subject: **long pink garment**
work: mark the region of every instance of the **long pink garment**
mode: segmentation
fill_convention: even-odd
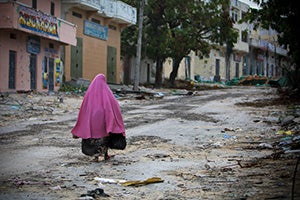
[[[98,74],[94,79],[89,86],[82,103],[80,109],[77,121],[74,127],[71,131],[72,134],[78,137],[86,139],[89,138],[101,138],[109,135],[110,132],[123,134],[125,137],[125,129],[120,107],[118,102],[106,82],[106,77],[102,74]]]

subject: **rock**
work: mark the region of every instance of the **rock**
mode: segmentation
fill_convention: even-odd
[[[294,116],[290,115],[285,117],[281,120],[281,126],[285,126],[290,124],[294,122],[292,121],[296,118]]]

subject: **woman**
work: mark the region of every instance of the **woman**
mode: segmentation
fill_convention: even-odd
[[[124,124],[119,104],[106,82],[106,77],[102,74],[98,74],[93,80],[89,86],[87,91],[83,99],[78,116],[77,122],[71,132],[74,138],[82,138],[82,152],[87,155],[91,156],[95,156],[97,162],[100,155],[104,155],[105,160],[109,159],[108,152],[108,148],[111,144],[111,139],[110,134],[115,133],[114,135],[120,136],[126,138]]]

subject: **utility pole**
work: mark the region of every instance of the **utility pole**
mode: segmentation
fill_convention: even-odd
[[[141,56],[142,38],[143,20],[143,15],[145,0],[140,0],[139,16],[138,21],[138,28],[139,26],[138,33],[137,50],[136,54],[136,58],[135,73],[134,86],[133,90],[135,91],[139,91],[138,90],[140,75],[140,70]]]

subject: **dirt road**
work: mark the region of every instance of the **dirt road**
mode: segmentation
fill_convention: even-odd
[[[127,147],[124,151],[110,150],[109,154],[114,155],[109,161],[91,162],[92,158],[81,154],[80,139],[72,139],[70,131],[75,124],[82,97],[60,93],[60,97],[34,94],[15,94],[2,98],[1,105],[0,143],[1,147],[0,160],[0,199],[90,199],[82,195],[101,187],[108,196],[100,199],[154,199],[250,199],[291,199],[292,192],[292,180],[297,159],[295,154],[283,154],[276,144],[287,136],[277,132],[281,129],[278,119],[286,113],[287,105],[279,104],[276,89],[265,87],[236,87],[227,89],[197,91],[190,95],[183,95],[166,90],[160,91],[165,94],[163,98],[138,100],[131,98],[119,98],[127,133]],[[134,186],[122,186],[119,181],[145,180],[152,177],[160,177],[164,182]]]

